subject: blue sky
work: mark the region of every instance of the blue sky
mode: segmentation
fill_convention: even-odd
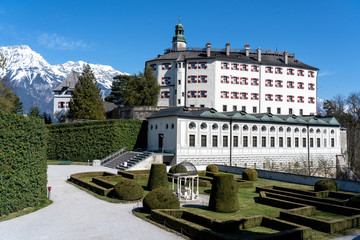
[[[295,53],[296,58],[320,69],[318,81],[318,97],[323,98],[330,98],[340,94],[345,96],[352,92],[360,91],[359,75],[358,74],[360,50],[359,46],[360,40],[360,1],[351,0],[343,1],[233,1],[187,1],[139,1],[103,0],[99,1],[67,0],[58,1],[28,0],[5,0],[0,2],[0,46],[17,45],[28,45],[43,56],[51,64],[58,64],[71,60],[110,65],[121,72],[136,73],[143,70],[145,61],[162,54],[164,49],[170,47],[175,25],[177,24],[179,14],[184,27],[188,46],[202,47],[209,41],[213,47],[223,48],[226,42],[230,43],[232,48],[242,48],[247,43],[253,48],[260,47],[265,50],[270,49]]]

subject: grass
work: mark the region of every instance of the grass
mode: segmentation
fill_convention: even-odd
[[[316,214],[310,217],[321,220],[323,220],[327,221],[336,219],[343,218],[347,217],[347,216],[336,214],[327,212],[319,211],[321,210],[316,210]]]
[[[37,206],[33,207],[26,208],[22,210],[15,212],[9,214],[4,216],[0,216],[0,222],[5,221],[18,217],[31,213],[46,207],[51,204],[54,201],[46,199]]]

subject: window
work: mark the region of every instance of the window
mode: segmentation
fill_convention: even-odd
[[[300,76],[304,76],[304,70],[298,70],[298,74],[296,75]]]
[[[194,122],[190,122],[189,125],[189,129],[193,129],[192,130],[196,128],[196,124]]]
[[[282,97],[284,96],[280,95],[275,95],[275,101],[282,101]]]
[[[304,97],[302,96],[298,96],[298,103],[304,103]]]
[[[327,139],[322,139],[324,140],[323,142],[324,144],[323,143],[324,147],[327,147]]]
[[[257,107],[253,107],[253,113],[257,113]]]
[[[314,77],[314,71],[308,71],[308,77]]]
[[[240,94],[240,99],[248,99],[247,95],[249,94],[244,92],[243,92],[241,93]]]
[[[242,106],[242,111],[246,112],[246,106]]]
[[[224,124],[222,127],[222,130],[226,131],[229,130],[229,125],[228,124]]]
[[[200,91],[199,92],[199,98],[206,98],[207,96],[207,91],[202,90]]]
[[[221,91],[221,98],[229,98],[229,92],[227,91]]]
[[[270,79],[266,79],[265,82],[265,86],[270,87],[274,86],[273,85],[272,82],[274,81]]]
[[[223,136],[223,147],[228,147],[228,136]]]
[[[282,86],[283,88],[283,81],[281,80],[275,80],[275,87],[281,88]]]
[[[294,96],[290,95],[288,95],[287,98],[287,102],[294,102]]]
[[[294,69],[288,68],[287,71],[287,75],[294,75]]]
[[[197,62],[190,62],[188,65],[188,69],[197,69]]]
[[[268,73],[273,73],[272,69],[274,68],[272,67],[268,67],[270,66],[266,67],[265,68],[265,72]]]
[[[279,137],[279,147],[283,147],[283,137]]]
[[[271,137],[270,140],[270,145],[271,147],[275,147],[275,137]]]
[[[266,137],[262,137],[262,147],[266,147]]]
[[[231,96],[232,94],[231,98],[234,99],[239,99],[239,93],[237,92],[231,92]]]
[[[246,131],[244,132],[248,131],[249,127],[246,125],[243,126],[243,131]]]
[[[302,146],[305,147],[306,147],[306,138],[303,138],[302,141]]]
[[[223,112],[226,112],[227,110],[227,105],[223,105]]]
[[[268,101],[273,101],[273,95],[271,94],[265,94],[265,100]]]
[[[302,116],[303,114],[303,109],[300,109],[299,111],[299,115]]]
[[[317,138],[317,147],[321,147],[321,145],[320,138]]]
[[[58,108],[65,108],[65,102],[58,102]]]
[[[213,147],[217,147],[218,145],[218,136],[217,135],[213,135],[212,138],[212,145]]]
[[[239,64],[235,63],[232,63],[232,68],[230,69],[235,70],[239,70]]]
[[[199,62],[199,69],[207,69],[207,62]]]
[[[313,103],[311,104],[315,103],[314,98],[315,97],[309,97],[308,99],[308,103]]]
[[[238,147],[238,136],[234,136],[233,139],[233,145],[234,147]]]
[[[294,82],[292,81],[287,81],[287,88],[294,88]]]
[[[251,81],[251,85],[258,86],[259,84],[259,79],[257,78],[252,78]]]
[[[201,122],[200,128],[203,130],[207,129],[207,125],[204,121],[202,124]]]
[[[197,96],[197,91],[188,91],[188,98],[196,98]]]
[[[267,107],[267,113],[271,113],[271,107]]]
[[[248,147],[248,136],[243,136],[243,147]]]
[[[221,65],[221,69],[229,69],[229,63],[225,62],[222,62]]]
[[[315,90],[315,85],[311,83],[309,83],[308,86],[308,90]]]
[[[253,100],[259,100],[259,94],[257,93],[251,93],[252,97],[250,98]]]
[[[248,85],[248,81],[247,83],[248,78],[243,77],[241,78],[240,79],[240,85]]]
[[[234,131],[238,131],[239,129],[239,125],[238,124],[234,124],[233,129]]]
[[[232,82],[230,83],[235,84],[240,84],[239,79],[239,77],[232,77]]]
[[[298,82],[298,84],[297,88],[300,89],[304,89],[304,83],[302,82]]]
[[[202,75],[198,76],[198,82],[201,83],[207,83],[207,75]]]
[[[252,65],[251,67],[251,71],[254,72],[259,72],[259,66],[255,65]]]
[[[275,74],[282,74],[283,72],[282,73],[282,68],[278,67],[276,67],[275,70]]]
[[[335,142],[334,138],[331,138],[331,147],[335,147]]]
[[[206,106],[204,104],[200,104],[200,107],[203,108]]]
[[[201,147],[206,147],[207,145],[207,136],[205,135],[201,135]]]
[[[189,135],[189,146],[191,147],[195,147],[195,135]]]
[[[171,63],[163,63],[162,66],[162,70],[167,70],[171,69]]]
[[[255,136],[253,136],[252,141],[252,145],[253,147],[257,147],[257,137]]]
[[[295,147],[299,147],[299,138],[297,137],[295,137]]]
[[[66,102],[66,108],[70,108],[70,102]]]
[[[314,147],[314,139],[312,138],[310,138],[310,147]]]
[[[287,137],[287,147],[291,147],[291,137]]]
[[[218,126],[215,122],[212,126],[212,130],[217,130],[218,128]]]
[[[277,114],[281,114],[281,108],[277,108]]]
[[[252,125],[252,131],[255,132],[259,129],[258,128],[255,124],[253,127]]]
[[[237,106],[233,106],[233,111],[236,112],[237,110]]]
[[[225,83],[228,84],[229,82],[229,77],[227,76],[221,76],[221,83]]]
[[[164,98],[170,98],[170,91],[164,91]]]
[[[240,69],[242,71],[248,71],[248,65],[244,64],[241,64]]]
[[[194,108],[196,106],[194,105],[190,105],[191,108]]]
[[[293,109],[291,108],[289,108],[289,115],[292,115],[293,113]]]

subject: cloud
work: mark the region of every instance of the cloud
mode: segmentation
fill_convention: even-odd
[[[72,40],[68,38],[61,36],[58,35],[54,33],[50,34],[46,33],[41,33],[38,38],[40,44],[45,46],[51,49],[68,50],[80,48],[88,48],[89,46],[81,40],[75,41]]]
[[[323,72],[319,71],[321,72],[317,75],[320,77],[334,75],[334,73],[332,72],[330,72],[326,70],[322,71]]]

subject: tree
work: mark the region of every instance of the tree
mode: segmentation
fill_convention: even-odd
[[[107,101],[115,103],[117,105],[124,105],[125,96],[126,92],[126,87],[131,78],[135,77],[134,76],[122,75],[118,75],[113,78],[114,80],[112,83],[112,87],[110,95],[109,95],[104,99]]]
[[[30,107],[29,114],[30,117],[40,118],[40,110],[38,106],[36,105],[34,105]]]
[[[152,72],[152,68],[145,68],[144,73],[140,73],[139,76],[135,75],[131,76],[127,76],[121,75],[115,77],[113,82],[112,91],[110,95],[105,99],[108,101],[114,102],[115,104],[127,106],[156,106],[160,90],[160,87],[155,77]]]
[[[22,103],[21,103],[19,98],[13,91],[10,83],[8,79],[6,77],[0,80],[0,110],[2,110],[9,113],[18,113],[22,112]],[[1,65],[1,60],[0,63]]]
[[[51,114],[48,113],[44,111],[40,116],[40,118],[42,118],[44,120],[45,124],[52,124],[52,119]]]
[[[75,86],[74,90],[72,94],[72,98],[70,101],[70,109],[69,113],[70,117],[77,119],[89,119],[100,120],[105,119],[105,110],[103,105],[103,101],[100,92],[100,88],[98,87],[96,79],[88,63],[84,69]]]

